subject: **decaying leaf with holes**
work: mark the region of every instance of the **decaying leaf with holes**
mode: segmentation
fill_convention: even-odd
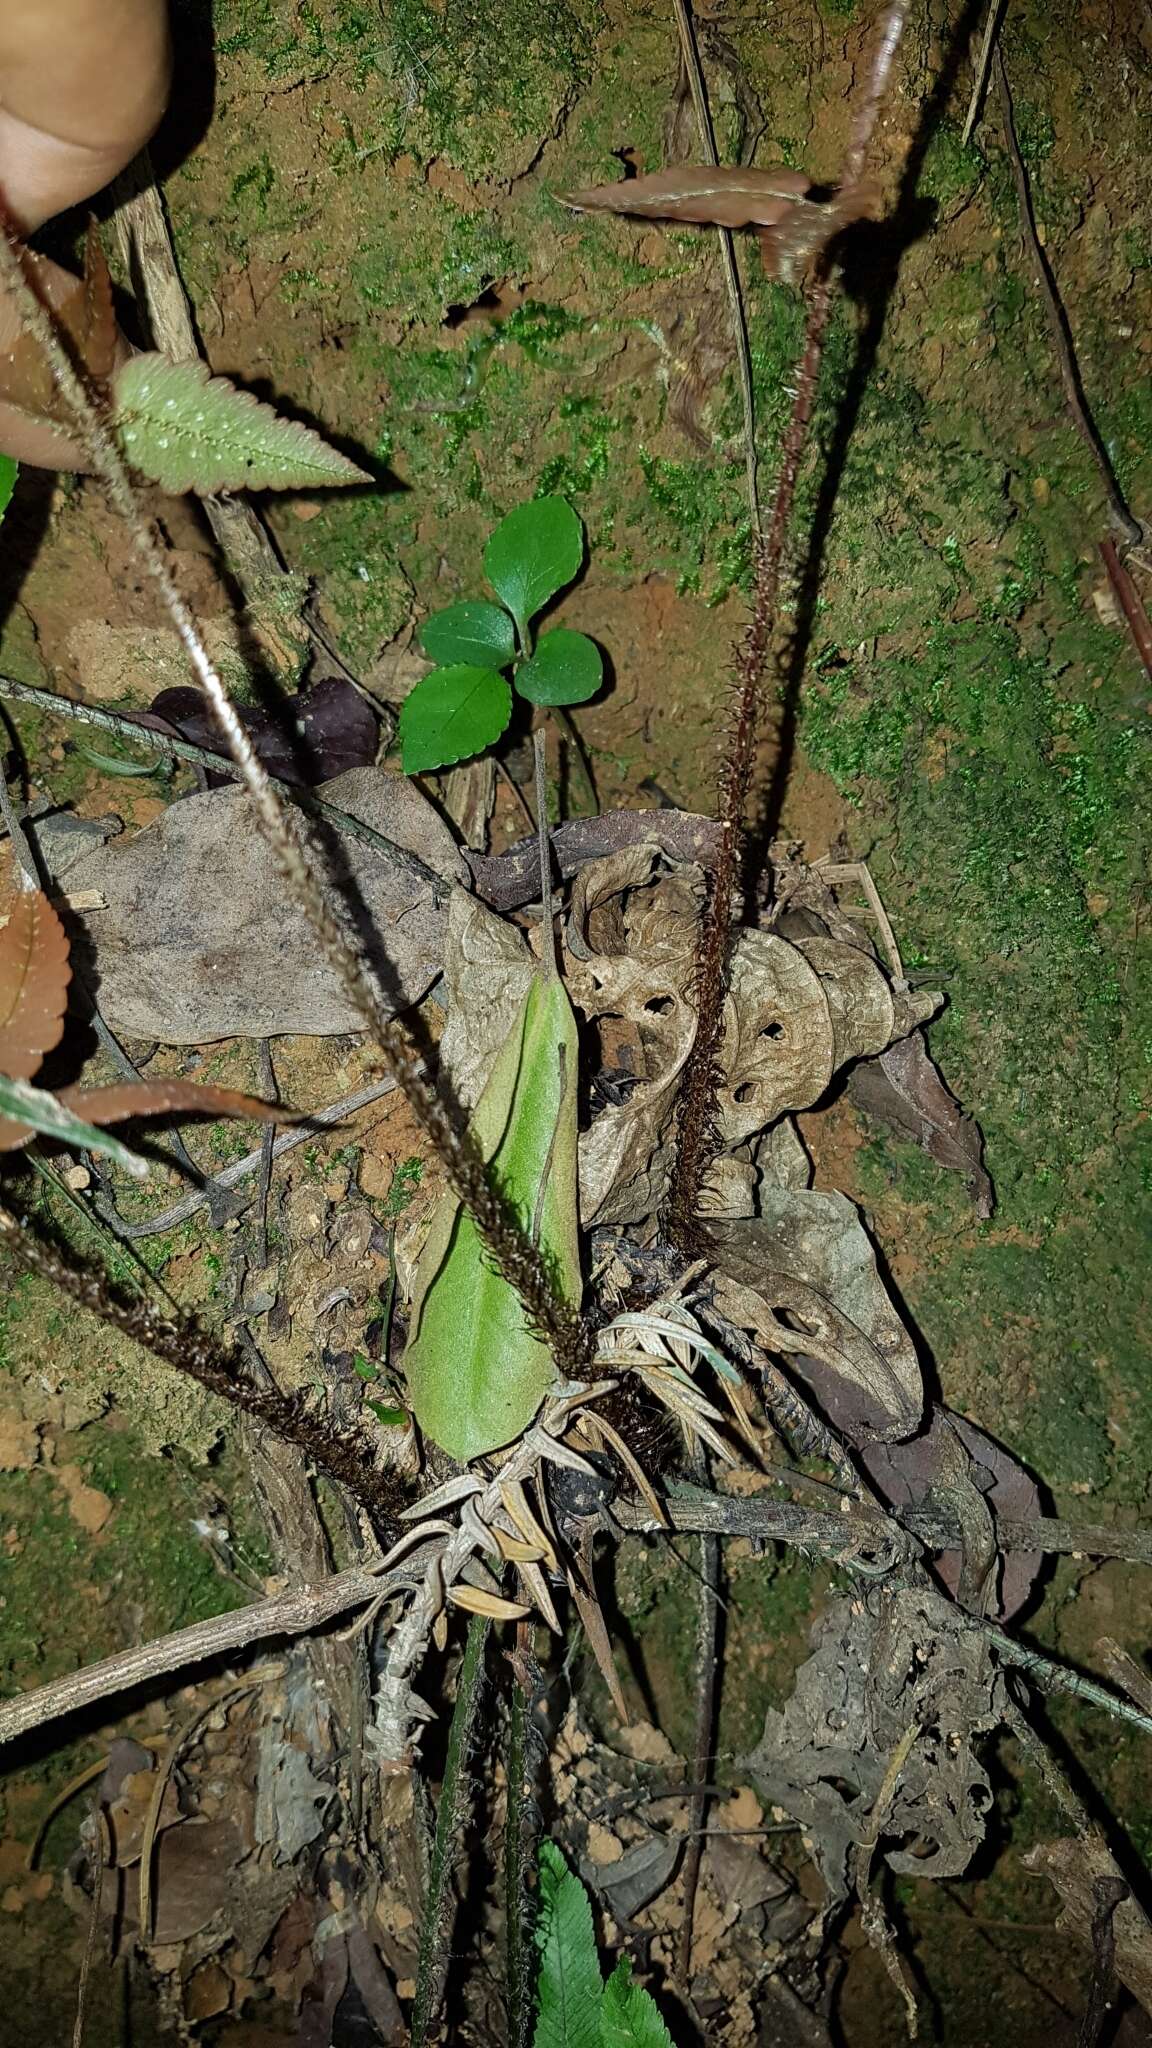
[[[936,1878],[960,1875],[982,1841],[994,1794],[972,1744],[976,1737],[995,1728],[1003,1718],[1006,1681],[991,1663],[987,1643],[953,1604],[928,1587],[890,1590],[880,1587],[861,1600],[836,1600],[813,1629],[813,1652],[798,1672],[793,1694],[782,1710],[768,1712],[761,1742],[742,1761],[761,1797],[799,1820],[832,1900],[844,1901],[856,1887],[858,1853],[876,1829],[889,1867],[897,1873]],[[889,1766],[900,1745],[911,1740],[894,1787],[885,1785]],[[875,1814],[877,1800],[891,1792],[888,1813]]]
[[[671,862],[655,843],[640,843],[588,864],[575,879],[565,938],[565,976],[574,1004],[599,1033],[600,1071],[592,1078],[594,1115],[580,1146],[581,1214],[584,1224],[652,1225],[664,1201],[673,1160],[680,1076],[696,1033],[692,981],[704,876],[694,863]],[[719,1062],[718,1121],[721,1151],[706,1182],[705,1210],[714,1215],[752,1215],[768,1155],[778,1149],[781,1120],[819,1100],[839,1067],[879,1050],[935,1014],[940,996],[894,988],[870,952],[843,939],[817,934],[793,943],[773,931],[743,930],[733,949]]]

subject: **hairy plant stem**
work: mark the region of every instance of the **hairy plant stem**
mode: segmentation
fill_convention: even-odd
[[[831,283],[822,269],[811,288],[803,349],[768,532],[756,544],[753,607],[747,631],[734,656],[736,688],[729,742],[721,768],[717,805],[720,840],[703,917],[696,959],[697,1034],[685,1069],[669,1220],[672,1237],[687,1250],[695,1242],[700,1192],[714,1149],[717,1071],[746,810],[755,752],[762,688],[776,618],[784,550],[801,458],[807,441],[831,303]]]
[[[717,801],[720,842],[702,920],[695,965],[697,1031],[684,1073],[677,1137],[677,1154],[668,1207],[668,1232],[679,1246],[690,1251],[700,1239],[699,1208],[701,1191],[716,1148],[718,1062],[733,933],[733,917],[764,678],[777,618],[780,581],[799,468],[807,443],[832,300],[832,283],[826,260],[822,257],[809,290],[806,328],[767,534],[757,540],[752,611],[747,631],[735,654],[733,706],[728,743],[720,774]],[[891,0],[880,21],[871,64],[856,110],[839,183],[847,188],[860,180],[905,23],[908,0]]]
[[[232,703],[172,573],[164,543],[145,513],[104,411],[75,368],[51,316],[26,275],[18,246],[7,232],[0,232],[0,282],[10,290],[25,328],[42,349],[93,468],[125,522],[141,564],[156,587],[222,737],[252,799],[258,822],[288,891],[306,915],[350,1003],[380,1047],[445,1170],[454,1193],[471,1214],[486,1248],[504,1277],[520,1297],[529,1325],[549,1347],[563,1375],[575,1379],[590,1355],[590,1341],[578,1310],[565,1302],[553,1284],[545,1262],[512,1209],[492,1183],[468,1127],[427,1077],[409,1033],[389,1011],[362,947],[333,900],[315,856],[296,820],[286,811]]]
[[[285,1394],[272,1385],[257,1386],[240,1363],[192,1320],[164,1315],[148,1301],[123,1299],[114,1293],[104,1275],[72,1264],[21,1224],[12,1213],[0,1205],[0,1241],[6,1241],[22,1264],[169,1366],[182,1373],[295,1446],[342,1485],[365,1507],[391,1525],[398,1505],[394,1478],[373,1468],[369,1443],[353,1434],[343,1434],[305,1406],[302,1397]]]
[[[531,1937],[534,1903],[531,1883],[537,1860],[540,1819],[535,1790],[537,1775],[536,1749],[543,1746],[532,1722],[532,1701],[544,1685],[533,1651],[534,1626],[529,1620],[517,1624],[516,1650],[511,1660],[513,1676],[510,1700],[506,1764],[507,1798],[504,1846],[506,2030],[509,2048],[529,2048],[533,2019],[532,1974],[534,1955]]]
[[[449,1734],[419,1941],[416,1984],[411,2023],[410,2048],[426,2048],[441,2007],[448,1954],[451,1916],[450,1884],[454,1849],[464,1819],[467,1800],[467,1766],[484,1677],[484,1657],[491,1626],[488,1616],[473,1615],[469,1622]]]

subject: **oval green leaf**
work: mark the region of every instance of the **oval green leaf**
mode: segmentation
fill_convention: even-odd
[[[6,510],[12,496],[19,473],[19,467],[14,458],[0,454],[0,518]]]
[[[447,666],[461,664],[501,669],[509,665],[515,657],[516,646],[513,620],[504,608],[484,601],[465,601],[432,615],[421,628],[420,639],[425,654],[436,663]]]
[[[484,550],[484,567],[490,583],[515,618],[523,640],[532,616],[576,576],[584,558],[584,524],[565,499],[548,495],[516,507],[493,531]]]
[[[564,706],[583,703],[596,694],[604,677],[601,652],[587,636],[564,628],[557,628],[542,636],[531,659],[521,664],[514,676],[515,687],[520,694],[539,706]]]
[[[419,681],[401,706],[399,721],[403,769],[408,775],[436,769],[472,756],[494,742],[504,730],[511,714],[511,692],[507,681],[492,668],[459,664],[437,669]]]
[[[528,1326],[520,1297],[489,1256],[469,1212],[449,1195],[438,1205],[417,1267],[404,1369],[420,1429],[451,1456],[465,1463],[512,1441],[531,1423],[557,1374],[548,1346]],[[577,1191],[577,1026],[561,981],[536,974],[472,1115],[472,1134],[502,1190],[546,1256],[555,1282],[571,1305],[579,1304],[581,1283]]]

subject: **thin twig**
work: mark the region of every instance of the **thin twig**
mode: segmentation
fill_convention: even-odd
[[[1121,560],[1114,541],[1107,539],[1100,543],[1100,551],[1114,596],[1122,611],[1134,645],[1147,674],[1152,678],[1152,625],[1142,599],[1125,563]]]
[[[103,1881],[105,1871],[111,1859],[111,1849],[108,1824],[102,1806],[97,1798],[93,1816],[96,1839],[96,1850],[93,1866],[93,1889],[85,1944],[77,1990],[77,2007],[72,2038],[72,2048],[82,2048],[87,2009],[89,1981],[96,1953],[103,1902]]]
[[[0,697],[27,704],[50,715],[100,728],[156,754],[177,758],[235,782],[245,782],[244,770],[226,753],[217,752],[146,725],[138,718],[85,703],[0,675]],[[385,855],[441,901],[449,895],[449,884],[419,857],[359,818],[300,786],[267,775],[268,785],[277,795],[341,833]]]
[[[484,1676],[484,1656],[492,1622],[484,1615],[473,1615],[469,1622],[449,1734],[419,1941],[416,1984],[411,2021],[411,2048],[426,2048],[441,2007],[447,1965],[452,1905],[451,1879],[454,1854],[467,1803],[467,1768]]]
[[[990,0],[978,59],[976,65],[972,92],[961,138],[962,147],[968,147],[975,128],[986,87],[996,38],[1007,0]]]
[[[721,251],[733,341],[735,347],[744,419],[745,464],[752,534],[754,541],[761,533],[762,517],[759,495],[755,395],[746,315],[732,231],[719,224],[715,230]],[[702,155],[707,164],[718,167],[719,157],[695,31],[688,0],[672,0],[680,45],[693,103]]]
[[[1109,456],[1089,410],[1076,357],[1074,339],[1049,260],[1038,237],[1029,180],[1015,128],[1012,97],[1001,47],[997,42],[992,61],[1008,153],[1017,194],[1021,232],[1041,296],[1068,410],[1099,472],[1112,525],[1127,544],[1139,545],[1144,533],[1124,498]]]
[[[308,1113],[304,1126],[280,1134],[273,1140],[271,1154],[273,1161],[316,1136],[317,1129],[336,1125],[395,1090],[399,1084],[393,1077],[387,1076],[320,1110]],[[208,1203],[208,1188],[201,1188],[146,1221],[135,1223],[120,1220],[116,1230],[128,1243],[173,1230]],[[259,1170],[265,1160],[263,1146],[221,1169],[214,1179],[217,1188],[230,1188]]]

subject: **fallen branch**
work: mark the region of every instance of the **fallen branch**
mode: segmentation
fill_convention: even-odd
[[[306,1586],[200,1622],[102,1660],[0,1704],[0,1745],[110,1698],[238,1650],[278,1636],[293,1637],[313,1632],[353,1608],[378,1600],[388,1589],[390,1579],[359,1566],[337,1575],[316,1586]]]

